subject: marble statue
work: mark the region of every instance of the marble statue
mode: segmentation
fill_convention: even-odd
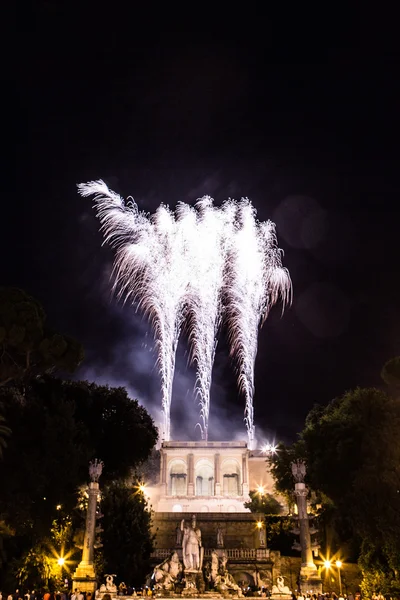
[[[183,570],[177,552],[173,552],[168,558],[154,568],[153,572],[154,584],[156,589],[168,590],[172,590],[179,577]]]
[[[98,482],[101,475],[104,464],[102,460],[95,459],[89,463],[89,475],[92,482]]]
[[[292,596],[292,593],[289,587],[284,585],[284,577],[280,576],[278,576],[276,581],[277,581],[276,585],[273,585],[272,588],[271,592],[271,596]]]
[[[183,553],[183,560],[186,571],[199,571],[202,566],[204,550],[202,547],[201,534],[201,530],[196,525],[196,518],[193,514],[191,525],[186,525],[184,520],[181,521],[181,530],[183,533],[182,545]]]
[[[222,593],[227,592],[230,590],[234,590],[239,598],[243,596],[242,591],[240,587],[236,582],[230,573],[228,572],[227,567],[228,558],[224,551],[221,557],[219,565],[218,574],[215,578],[214,582],[214,586],[218,592]],[[215,553],[217,557],[218,558],[217,554]]]
[[[227,570],[227,566],[228,558],[226,552],[224,551],[221,556],[220,561],[220,573],[224,574]]]
[[[214,550],[211,555],[211,562],[210,575],[211,583],[214,584],[216,580],[218,574],[219,568],[219,558],[217,552]]]
[[[181,524],[178,524],[175,531],[176,531],[176,536],[175,543],[176,547],[180,547],[182,544],[182,531],[180,525]]]
[[[217,529],[217,545],[218,547],[222,547],[224,546],[224,542],[222,529],[220,525],[219,525]]]
[[[266,543],[266,538],[265,531],[264,527],[260,527],[262,528],[259,528],[259,542],[261,547],[265,547]]]
[[[107,593],[116,595],[117,593],[117,587],[114,582],[114,578],[117,575],[113,574],[111,575],[106,575],[106,583],[101,585],[98,591],[102,594]]]
[[[292,470],[292,474],[296,483],[304,483],[306,472],[306,466],[305,462],[301,460],[298,460],[294,462],[293,461],[291,466]]]

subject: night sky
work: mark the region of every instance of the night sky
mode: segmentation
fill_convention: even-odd
[[[353,386],[378,385],[382,363],[400,352],[399,202],[400,62],[395,54],[372,48],[355,20],[338,30],[334,22],[313,41],[307,30],[287,31],[284,43],[273,26],[245,40],[239,29],[220,34],[170,27],[158,32],[153,24],[125,22],[124,15],[111,7],[106,14],[82,14],[50,2],[38,2],[23,21],[20,45],[24,57],[17,72],[18,114],[15,133],[17,174],[3,207],[1,284],[21,287],[42,301],[51,325],[81,340],[87,356],[76,377],[125,386],[156,415],[160,404],[159,383],[148,325],[129,307],[122,307],[111,296],[110,274],[113,254],[103,243],[90,201],[76,194],[76,183],[101,178],[124,197],[132,194],[141,209],[153,212],[162,201],[173,207],[179,199],[190,203],[209,193],[219,205],[226,197],[250,197],[261,221],[270,218],[277,223],[278,240],[293,281],[294,303],[283,315],[276,306],[260,334],[256,373],[255,415],[257,430],[268,438],[291,440],[302,427],[307,411],[317,402],[325,404]],[[223,334],[215,362],[210,421],[210,439],[226,439],[234,432],[245,432],[242,422],[244,403],[238,396]],[[187,347],[180,344],[173,407],[173,437],[197,439],[192,370],[187,368]]]

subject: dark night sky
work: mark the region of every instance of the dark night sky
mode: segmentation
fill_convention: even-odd
[[[132,195],[142,209],[153,211],[162,201],[174,206],[178,200],[193,201],[207,192],[219,203],[227,197],[250,196],[261,220],[272,218],[277,224],[278,239],[293,280],[294,302],[281,319],[280,309],[275,307],[260,336],[256,372],[256,425],[267,434],[290,440],[301,428],[306,414],[315,402],[325,403],[352,386],[378,384],[381,364],[400,352],[399,203],[399,113],[400,87],[398,55],[373,48],[363,38],[357,17],[339,30],[332,21],[329,31],[319,31],[318,39],[310,38],[312,26],[294,36],[287,30],[285,43],[272,26],[246,40],[238,28],[226,36],[186,31],[185,35],[124,22],[124,16],[111,8],[107,14],[78,14],[50,2],[39,2],[21,24],[23,59],[18,71],[19,113],[16,135],[17,175],[13,195],[3,208],[1,284],[21,286],[43,302],[52,325],[81,339],[88,357],[78,376],[125,385],[150,408],[160,405],[159,385],[146,325],[128,308],[121,308],[110,296],[109,274],[113,253],[103,246],[90,202],[77,197],[75,183],[100,178],[124,196]],[[243,401],[238,398],[223,341],[217,355],[212,393],[211,437],[224,438],[241,427]],[[187,355],[181,345],[175,389],[175,437],[193,436],[194,417],[182,419],[183,402],[192,411],[193,374],[186,369]]]

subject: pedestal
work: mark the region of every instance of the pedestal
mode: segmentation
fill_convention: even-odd
[[[97,584],[96,575],[94,569],[93,564],[84,563],[84,561],[81,561],[76,570],[73,576],[73,590],[78,589],[82,592],[92,592],[93,595],[96,590]]]
[[[181,593],[182,596],[187,597],[198,597],[200,593],[204,593],[205,586],[202,571],[185,571],[184,578],[185,576],[185,586]]]
[[[300,572],[300,589],[303,594],[311,593],[312,594],[322,594],[322,580],[319,575],[317,567],[314,565],[313,567],[307,566],[302,566]]]

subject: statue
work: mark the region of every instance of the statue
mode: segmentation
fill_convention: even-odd
[[[218,574],[219,566],[219,560],[217,552],[214,550],[211,555],[211,569],[210,574],[211,582],[214,584],[216,580]]]
[[[213,582],[215,587],[218,592],[228,592],[228,590],[233,590],[237,593],[238,597],[242,597],[243,594],[241,589],[227,569],[227,564],[228,560],[226,552],[223,553],[220,560],[220,565],[218,570],[218,574],[215,578]],[[218,561],[218,556],[216,552],[212,553],[215,554]],[[213,561],[213,554],[212,559]]]
[[[262,528],[259,528],[259,542],[261,547],[265,547],[266,543],[266,540],[265,531],[264,527],[260,527]]]
[[[176,547],[180,547],[182,544],[182,532],[179,522],[175,530],[176,534],[175,545]]]
[[[292,596],[292,593],[288,586],[284,586],[284,577],[280,576],[278,577],[277,578],[277,584],[272,586],[271,595],[272,596],[276,595],[277,596]]]
[[[183,560],[186,571],[199,571],[202,566],[204,551],[201,540],[201,531],[196,525],[196,518],[193,514],[191,525],[186,525],[184,520],[181,521],[181,530],[183,533],[182,547],[183,551]]]
[[[224,546],[224,542],[222,529],[220,525],[218,525],[217,532],[217,545],[218,547],[222,547]]]
[[[219,570],[221,574],[225,574],[227,571],[227,566],[228,558],[226,552],[224,551],[221,556],[220,561],[220,568]]]
[[[292,462],[291,468],[292,466],[292,472],[295,482],[300,483],[304,483],[304,481],[306,473],[306,466],[305,462],[301,460],[296,460],[298,461]]]
[[[114,578],[117,575],[113,574],[111,575],[106,575],[106,585],[102,584],[100,587],[100,592],[105,592],[111,594],[117,594],[117,588],[115,584],[114,583]]]
[[[98,482],[99,478],[101,475],[104,464],[102,460],[95,459],[89,463],[89,475],[92,482]]]
[[[172,590],[179,577],[182,572],[182,565],[179,560],[177,552],[173,552],[171,556],[155,567],[153,571],[153,576],[156,588],[164,590]]]

